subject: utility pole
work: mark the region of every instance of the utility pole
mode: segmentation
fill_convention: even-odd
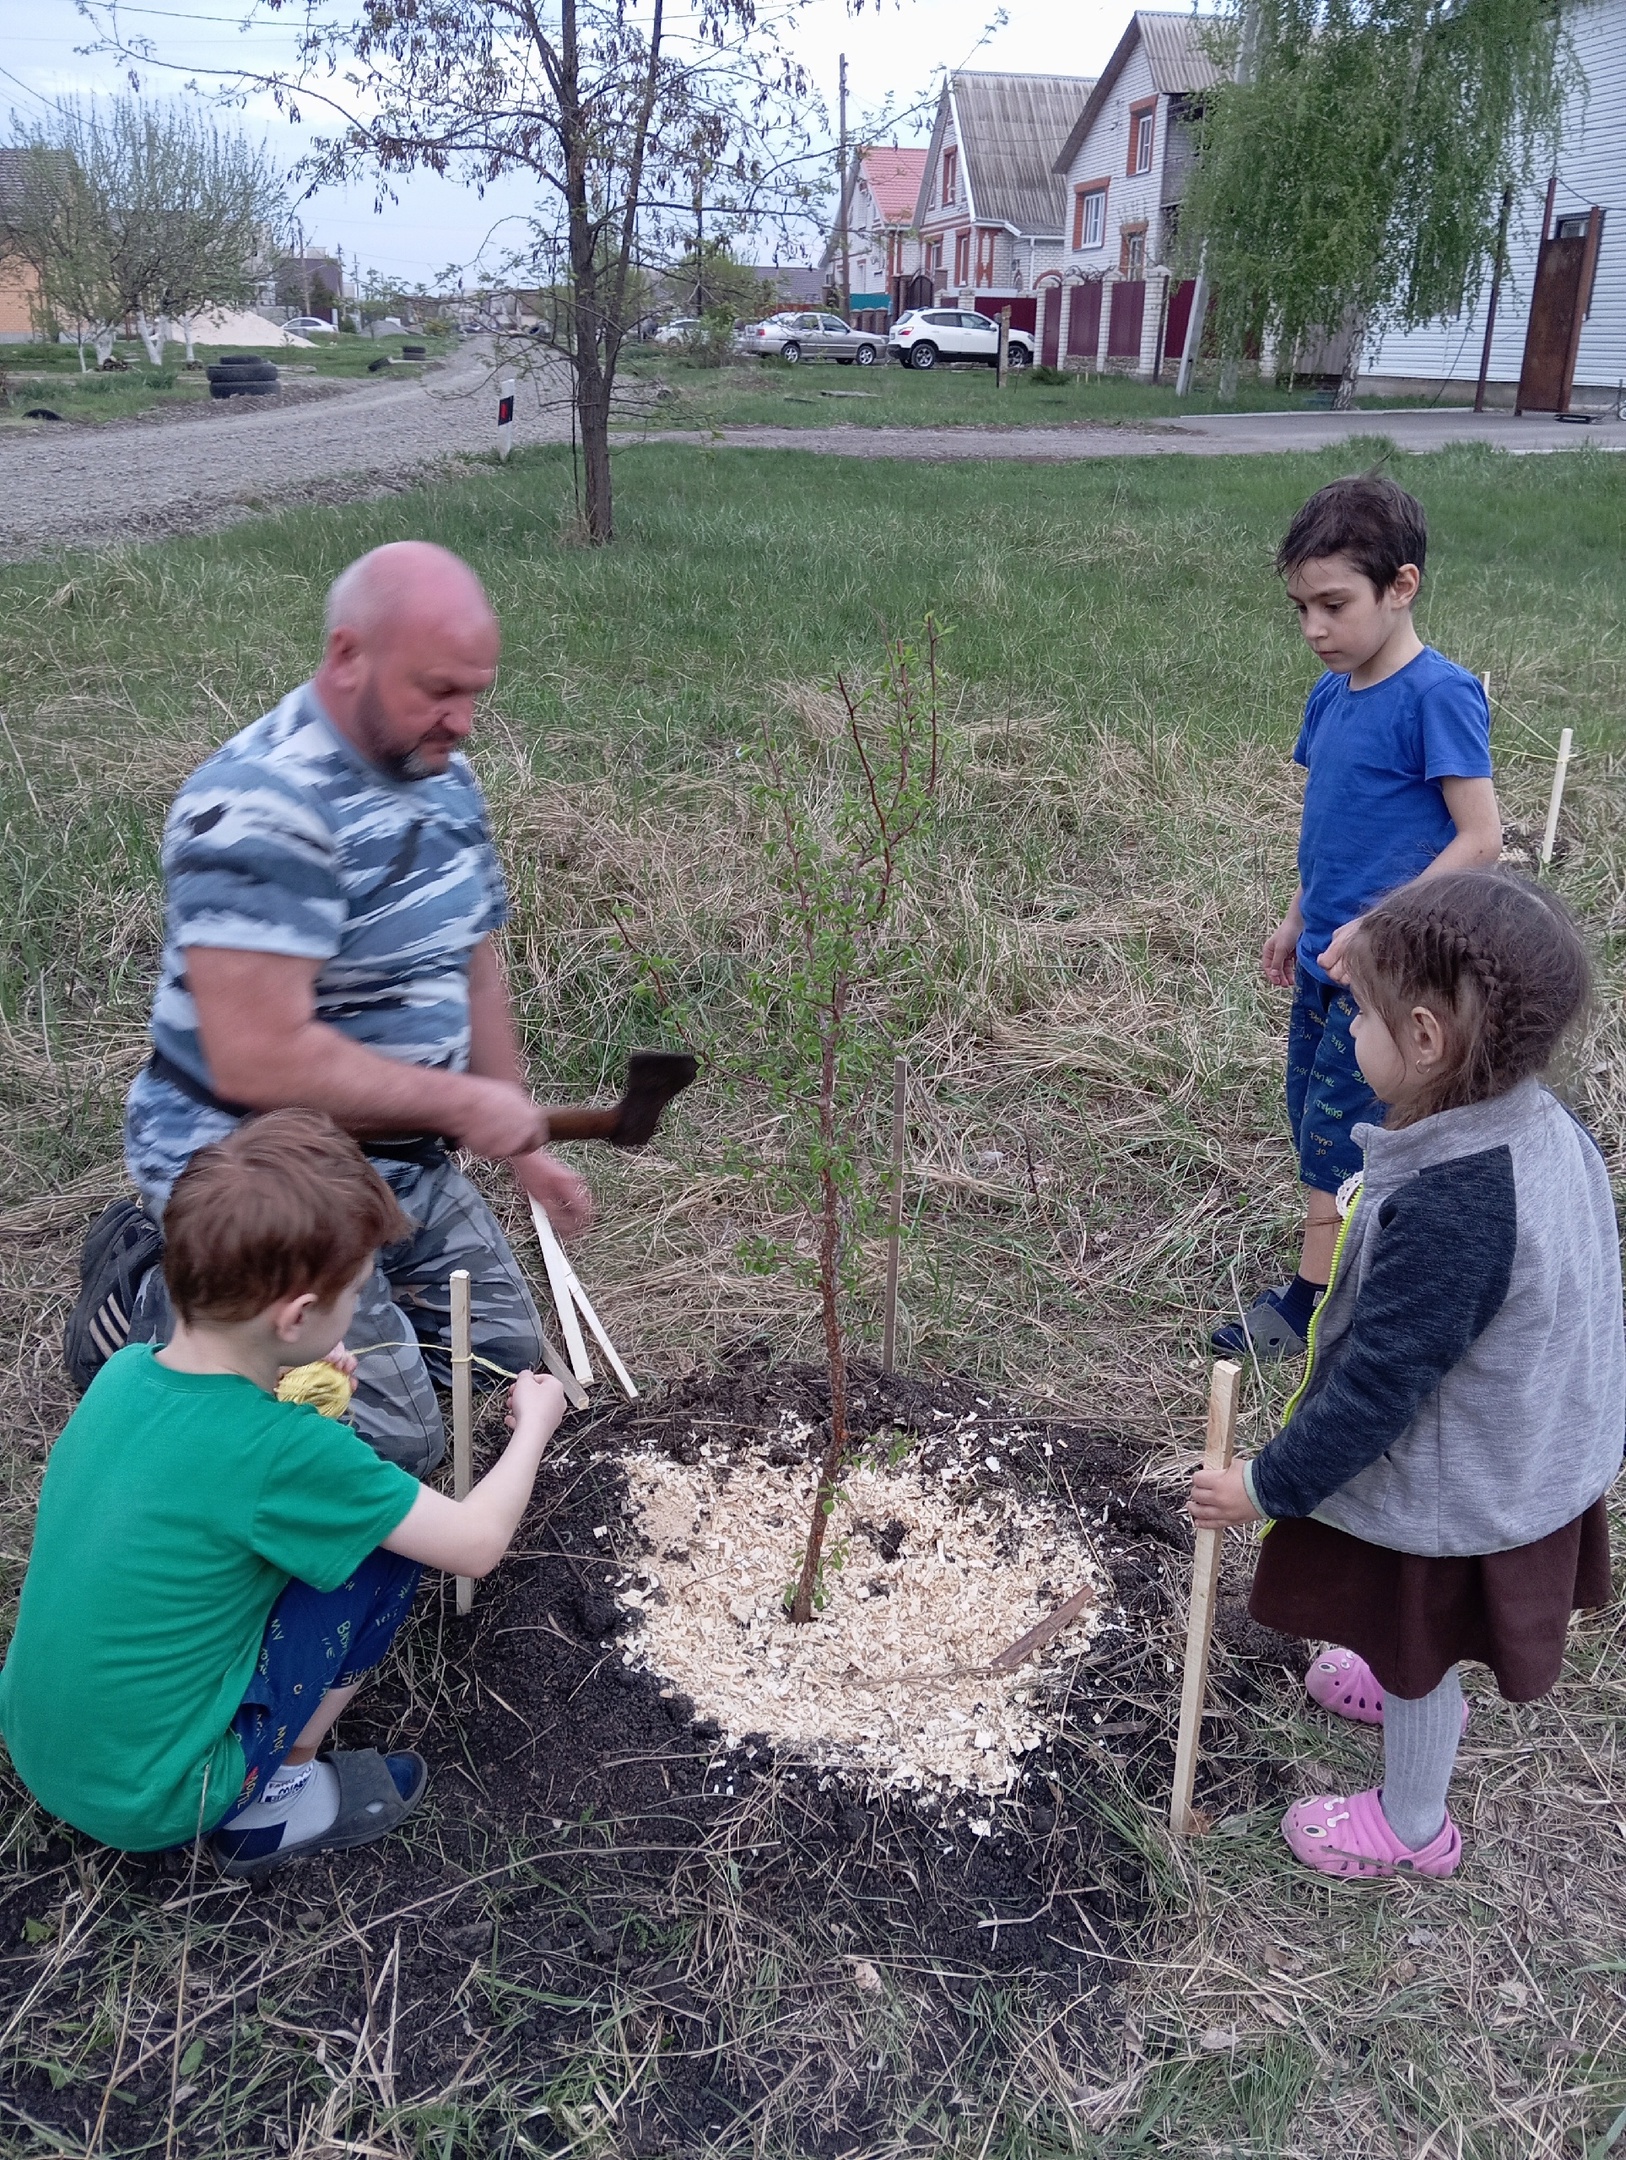
[[[705,313],[704,272],[703,172],[697,171],[694,190],[694,209],[696,229],[696,263],[694,297],[695,315],[703,318]]]
[[[850,237],[849,230],[847,100],[847,60],[844,53],[840,55],[839,78],[840,188],[840,244],[842,277],[841,288],[842,311],[844,318],[851,321]]]
[[[1486,326],[1473,410],[1483,412],[1501,284],[1504,270],[1506,243],[1514,191],[1510,182],[1503,188],[1492,280],[1488,297]]]

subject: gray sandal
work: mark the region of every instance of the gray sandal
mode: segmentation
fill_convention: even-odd
[[[1275,1299],[1289,1287],[1283,1284],[1260,1294],[1240,1321],[1227,1322],[1211,1331],[1211,1347],[1221,1355],[1246,1359],[1251,1353],[1264,1365],[1307,1354],[1308,1341],[1286,1320]]]
[[[222,1874],[230,1878],[264,1877],[287,1862],[302,1857],[348,1850],[373,1842],[398,1828],[417,1807],[427,1787],[428,1767],[422,1757],[409,1751],[386,1755],[372,1749],[333,1752],[327,1758],[339,1780],[339,1810],[334,1822],[323,1832],[291,1844],[268,1846],[271,1830],[215,1831],[208,1846]]]

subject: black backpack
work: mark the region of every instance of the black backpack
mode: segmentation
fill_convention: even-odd
[[[162,1231],[137,1203],[121,1198],[111,1203],[89,1228],[81,1256],[81,1290],[64,1327],[63,1350],[67,1372],[76,1389],[82,1394],[106,1360],[128,1343],[137,1294],[143,1280],[163,1254]]]

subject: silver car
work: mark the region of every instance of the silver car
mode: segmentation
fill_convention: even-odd
[[[857,331],[838,316],[823,311],[787,312],[748,326],[738,334],[737,345],[741,353],[778,357],[790,364],[816,359],[833,359],[839,363],[870,367],[884,357],[885,341],[881,334]]]

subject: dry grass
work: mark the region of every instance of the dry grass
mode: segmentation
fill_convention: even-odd
[[[483,2037],[526,2011],[478,1956],[445,2013],[467,2053],[433,2096],[396,2089],[401,1930],[498,1925],[525,1884],[669,1935],[720,2078],[772,2060],[783,2082],[695,2149],[766,2156],[838,2149],[844,2106],[886,2097],[892,2128],[864,2153],[1272,2155],[1576,2160],[1616,2149],[1626,2097],[1620,1914],[1626,1902],[1626,1829],[1614,1749],[1626,1710],[1615,1612],[1581,1622],[1560,1689],[1525,1709],[1479,1694],[1453,1797],[1471,1859],[1453,1883],[1332,1888],[1296,1871],[1272,1830],[1280,1793],[1373,1778],[1373,1740],[1310,1716],[1288,1688],[1262,1694],[1221,1651],[1209,1757],[1219,1787],[1262,1796],[1197,1847],[1172,1844],[1135,1773],[1090,1803],[1141,1854],[1151,1905],[1098,2045],[1091,2014],[1016,1983],[965,1984],[957,2052],[945,2055],[927,1974],[882,1960],[878,1993],[853,1981],[854,1944],[815,1927],[793,1940],[741,1890],[739,1852],[786,1831],[797,1796],[776,1779],[659,1885],[628,1884],[597,1828],[572,1825],[553,1851],[492,1851],[483,1883],[436,1857],[433,1825],[421,1832],[426,1891],[414,1912],[368,1908],[340,1870],[253,1912],[225,1885],[172,1882],[134,1899],[124,1861],[41,1858],[50,1829],[11,1787],[0,1831],[0,1879],[28,1876],[41,1939],[0,1945],[17,2011],[0,2048],[72,2085],[87,2125],[77,2142],[12,2116],[17,2151],[125,2152],[115,2091],[174,2047],[183,1926],[192,1925],[179,2061],[200,2092],[179,2149],[263,2153],[637,2152],[639,2097],[691,2028],[649,1994],[609,1984],[541,2119],[513,2109],[483,2064]],[[1276,1107],[1283,1013],[1250,962],[1290,879],[1294,829],[1281,666],[1258,693],[1200,592],[1186,625],[1197,651],[1212,637],[1232,722],[1207,729],[1133,670],[1105,677],[1111,627],[1082,618],[1078,647],[1099,673],[1077,702],[962,665],[942,826],[905,896],[885,967],[907,1010],[911,1071],[902,1356],[915,1370],[960,1370],[1136,1438],[1153,1487],[1176,1493],[1196,1447],[1213,1310],[1285,1264],[1295,1198]],[[508,962],[533,1065],[563,1090],[611,1084],[629,1044],[670,1038],[695,1006],[732,1056],[684,1099],[655,1148],[591,1163],[603,1212],[577,1263],[619,1345],[642,1375],[678,1376],[753,1335],[789,1358],[812,1348],[813,1314],[792,1279],[751,1274],[740,1241],[768,1230],[756,1169],[775,1139],[756,1071],[773,1051],[743,993],[747,969],[772,955],[777,922],[737,743],[764,702],[818,743],[830,717],[813,671],[749,665],[727,640],[706,691],[741,727],[701,719],[689,682],[609,683],[596,708],[626,730],[616,759],[584,758],[564,718],[588,667],[546,626],[579,605],[543,558],[514,677],[489,717],[480,758],[517,904]],[[0,1572],[19,1581],[41,1461],[70,1404],[56,1355],[81,1226],[116,1185],[115,1106],[135,1062],[159,933],[153,842],[164,804],[197,757],[296,675],[311,581],[285,557],[253,564],[230,543],[217,567],[162,549],[76,568],[81,597],[52,613],[43,583],[9,639],[11,743],[0,740],[19,923],[2,999],[0,1324],[10,1412],[0,1495]],[[1600,998],[1574,1089],[1617,1174],[1626,1166],[1626,1087],[1617,935],[1626,930],[1626,853],[1613,712],[1621,685],[1619,592],[1563,637],[1492,546],[1456,649],[1494,672],[1500,786],[1510,819],[1539,829],[1555,725],[1588,718],[1567,801],[1560,883],[1604,941]],[[1178,505],[1161,522],[1104,504],[1055,540],[1055,557],[1172,591],[1191,580],[1214,523]],[[456,1723],[480,1686],[426,1624],[407,1661],[408,1718]],[[1016,528],[1011,548],[951,565],[957,607],[1001,610],[1046,561]],[[1152,1748],[1170,1728],[1177,1628],[1148,1631],[1140,1694],[1119,1706]],[[164,642],[205,590],[237,631],[231,653]],[[374,535],[362,511],[334,518],[329,553]],[[336,1988],[354,2015],[321,2022]]]

